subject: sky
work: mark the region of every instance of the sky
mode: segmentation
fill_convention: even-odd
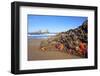
[[[40,30],[43,30],[41,31],[46,30],[47,30],[52,33],[55,33],[67,31],[67,30],[76,28],[82,24],[86,19],[87,21],[87,17],[72,16],[55,16],[51,15],[53,16],[47,15],[28,15],[28,32],[36,32]]]

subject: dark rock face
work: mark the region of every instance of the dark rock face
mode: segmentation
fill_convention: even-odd
[[[87,53],[88,39],[88,21],[86,20],[82,25],[75,29],[72,29],[68,31],[60,33],[59,36],[58,41],[63,44],[64,44],[65,48],[66,51],[70,51],[69,50],[74,54],[79,55],[83,57],[87,57]],[[83,51],[85,51],[85,53],[81,53],[80,50]],[[84,49],[83,50],[81,46],[80,48],[80,45],[83,46]]]

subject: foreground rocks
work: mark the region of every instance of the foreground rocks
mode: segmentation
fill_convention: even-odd
[[[48,49],[60,51],[69,53],[70,54],[76,55],[82,57],[87,58],[87,56],[88,50],[87,52],[88,46],[88,21],[86,20],[82,25],[74,29],[71,29],[67,31],[63,32],[60,33],[53,37],[48,38],[48,39],[41,42],[40,48],[42,48],[42,49],[47,51]]]

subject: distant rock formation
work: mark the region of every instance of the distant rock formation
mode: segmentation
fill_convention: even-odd
[[[33,32],[27,33],[30,34],[45,34],[50,32],[46,29],[47,30],[40,30]]]

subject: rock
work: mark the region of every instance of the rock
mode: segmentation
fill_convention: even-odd
[[[87,21],[88,23],[87,19],[82,25],[77,28],[73,29],[69,29],[71,30],[64,32],[58,34],[60,35],[56,35],[59,37],[58,40],[60,43],[64,44],[64,48],[68,51],[68,49],[73,50],[77,53],[79,52],[78,49],[80,47],[78,47],[81,41],[82,42],[86,44],[88,44],[88,36],[87,31],[88,33],[88,29],[87,25],[88,27]],[[84,56],[82,55],[81,55],[82,57]],[[78,55],[80,55],[79,53]],[[56,41],[57,41],[57,40],[56,39]]]
[[[46,47],[51,46],[57,45],[57,43],[60,43],[64,45],[64,51],[69,52],[67,51],[71,51],[71,54],[77,55],[83,57],[87,57],[87,54],[86,56],[87,52],[87,48],[88,48],[87,46],[85,50],[86,52],[85,54],[80,53],[80,46],[79,48],[80,44],[80,43],[84,43],[84,44],[88,45],[88,26],[87,28],[88,24],[88,21],[86,20],[87,21],[83,22],[84,23],[80,26],[74,29],[71,29],[67,31],[59,33],[54,37],[48,38],[45,42],[44,40],[41,44],[41,46],[48,46]],[[83,49],[82,51],[84,51]]]

